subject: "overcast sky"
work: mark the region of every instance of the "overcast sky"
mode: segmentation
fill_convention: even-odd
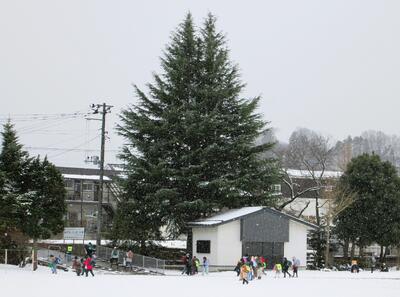
[[[263,96],[259,110],[275,129],[279,139],[286,141],[293,130],[299,127],[307,127],[338,139],[372,129],[391,134],[400,134],[398,115],[400,111],[400,1],[369,0],[301,1],[265,1],[170,1],[111,1],[2,0],[0,4],[0,124],[9,115],[13,118],[15,114],[54,114],[88,110],[88,104],[105,102],[115,106],[107,124],[110,138],[107,142],[107,162],[115,162],[114,155],[123,142],[113,131],[119,110],[136,101],[131,84],[142,86],[152,80],[151,73],[160,70],[159,58],[171,34],[189,11],[193,14],[196,24],[200,26],[209,11],[218,16],[218,28],[226,33],[232,58],[240,67],[243,80],[247,85],[244,96]],[[92,151],[84,152],[80,151],[66,152],[61,150],[43,151],[40,147],[90,149],[96,149],[99,145],[98,138],[88,144],[84,144],[98,135],[99,122],[89,122],[78,118],[47,121],[31,120],[27,117],[15,122],[22,142],[34,154],[47,154],[57,165],[83,165],[82,161],[87,154],[98,154]]]

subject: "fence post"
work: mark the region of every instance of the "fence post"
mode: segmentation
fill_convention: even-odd
[[[7,266],[8,262],[8,251],[9,250],[5,249],[5,263]]]

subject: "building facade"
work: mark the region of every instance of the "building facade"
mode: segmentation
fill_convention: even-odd
[[[316,214],[317,200],[318,198],[318,207],[321,216],[325,215],[329,206],[328,201],[330,199],[329,195],[333,190],[338,180],[343,173],[339,171],[316,171],[311,173],[307,171],[303,170],[285,169],[281,184],[274,185],[274,194],[278,196],[278,205],[279,205],[296,197],[292,202],[284,207],[284,211],[296,216],[300,214],[311,221],[315,220]]]
[[[97,215],[98,201],[100,197],[100,174],[99,169],[76,168],[64,167],[57,167],[62,174],[65,183],[66,195],[67,213],[65,219],[66,227],[85,227],[85,239],[95,239],[97,228]],[[102,210],[102,231],[110,230],[112,223],[114,213],[116,209],[120,194],[119,189],[113,180],[117,173],[111,170],[105,170],[103,181]]]

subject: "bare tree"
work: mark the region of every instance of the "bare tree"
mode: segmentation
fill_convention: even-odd
[[[316,223],[319,227],[321,223],[320,212],[321,204],[320,206],[321,191],[324,187],[326,178],[324,175],[328,167],[332,162],[334,149],[330,142],[329,138],[308,129],[302,128],[293,132],[290,138],[286,153],[283,160],[286,168],[296,168],[305,171],[313,183],[311,187],[298,191],[297,194],[292,195],[291,200],[293,201],[300,196],[307,192],[314,191],[315,207],[315,215]]]
[[[332,164],[334,153],[334,147],[332,146],[329,138],[308,129],[300,128],[293,132],[289,140],[287,147],[281,155],[282,167],[298,169],[304,172],[304,177],[308,179],[311,183],[308,182],[306,187],[296,187],[296,185],[290,177],[290,174],[283,174],[283,181],[289,188],[292,196],[280,206],[282,208],[291,203],[306,193],[312,193],[311,197],[315,202],[315,223],[321,227],[321,220],[320,209],[324,206],[320,203],[322,192],[327,182],[326,172]],[[323,259],[323,254],[322,235],[321,230],[316,233],[315,241],[316,257],[316,265],[321,267]],[[301,211],[300,216],[308,206],[309,202]]]
[[[296,177],[293,176],[288,169],[284,168],[281,169],[282,176],[282,180],[284,184],[287,188],[289,192],[289,197],[279,205],[276,207],[278,210],[282,210],[293,202],[298,198],[303,196],[308,193],[318,190],[317,186],[312,185],[304,187],[304,186],[296,181]],[[307,203],[298,216],[299,216],[303,213],[310,203]]]

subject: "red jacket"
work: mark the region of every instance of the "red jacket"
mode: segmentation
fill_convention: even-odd
[[[93,268],[92,264],[91,266],[91,261],[92,261],[91,257],[88,257],[84,262],[84,264],[87,270],[92,270]]]

